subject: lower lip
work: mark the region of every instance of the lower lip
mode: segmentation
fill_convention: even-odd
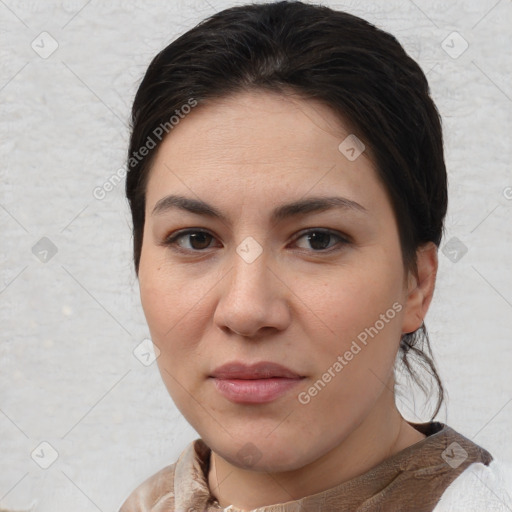
[[[223,379],[213,378],[217,390],[229,400],[236,403],[265,403],[273,401],[287,392],[298,384],[303,378],[290,379],[292,378],[271,378],[250,380],[236,379]]]

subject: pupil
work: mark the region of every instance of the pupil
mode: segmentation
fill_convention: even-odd
[[[328,247],[328,245],[330,234],[326,233],[316,232],[314,233],[309,235],[308,237],[311,244],[312,248],[317,249],[324,249]],[[322,247],[315,247],[315,243],[321,242],[322,240],[327,243],[322,243],[318,244]]]
[[[190,234],[191,240],[191,245],[196,249],[203,249],[208,247],[209,243],[208,236],[210,236],[206,233],[192,233],[194,234]],[[200,246],[200,247],[194,245],[194,242],[198,242]]]

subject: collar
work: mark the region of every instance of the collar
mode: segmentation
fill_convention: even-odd
[[[393,502],[394,510],[431,510],[449,484],[473,462],[482,462],[487,465],[492,461],[492,456],[485,450],[441,422],[417,423],[408,423],[428,437],[404,449],[383,461],[366,472],[327,490],[295,500],[257,508],[251,512],[302,512],[306,510],[321,510],[327,512],[339,512],[379,510]],[[190,510],[245,512],[231,505],[224,510],[211,493],[208,484],[208,474],[211,450],[202,439],[197,439],[188,445],[176,462],[174,482],[175,510],[182,512]],[[418,509],[418,503],[425,507]]]

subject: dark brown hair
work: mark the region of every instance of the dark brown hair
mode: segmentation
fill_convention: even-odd
[[[175,120],[183,117],[184,106],[256,89],[286,94],[291,90],[303,98],[321,101],[353,128],[368,149],[391,201],[398,224],[404,267],[416,272],[416,250],[428,241],[440,245],[447,206],[447,182],[440,117],[430,94],[426,77],[417,63],[411,59],[393,36],[358,17],[322,6],[293,1],[279,2],[238,6],[216,13],[179,37],[154,57],[147,70],[134,99],[126,185],[126,194],[130,205],[133,223],[134,266],[138,275],[145,217],[145,194],[152,161],[161,141],[172,130]],[[434,417],[443,402],[444,390],[433,361],[427,332],[424,324],[416,332],[402,335],[400,353],[402,363],[424,392],[429,393],[423,381],[414,371],[407,356],[414,355],[437,384],[438,394]]]

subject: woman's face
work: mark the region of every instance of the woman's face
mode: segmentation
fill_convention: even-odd
[[[159,149],[147,185],[145,223],[139,274],[141,300],[153,341],[160,350],[158,364],[169,393],[189,423],[215,452],[237,466],[282,471],[299,468],[317,459],[347,438],[389,395],[393,366],[401,334],[418,327],[407,307],[408,293],[396,223],[388,196],[365,152],[349,138],[350,132],[329,109],[321,104],[258,91],[242,93],[197,107],[176,125]],[[261,362],[277,363],[292,371],[299,378],[276,377],[276,372],[264,373],[243,382],[240,375],[221,375],[215,369],[229,362],[250,365]],[[192,211],[165,197],[173,195],[208,204]],[[284,206],[304,202],[303,208]]]

